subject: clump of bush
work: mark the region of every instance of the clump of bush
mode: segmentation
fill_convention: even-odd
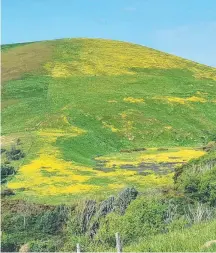
[[[7,151],[6,150],[5,148],[1,148],[1,154]]]
[[[2,198],[3,197],[8,196],[15,195],[15,194],[12,189],[8,188],[6,189],[4,189],[1,193]]]
[[[176,170],[174,177],[175,184],[177,189],[183,192],[186,197],[193,201],[197,201],[203,203],[208,203],[212,206],[216,206],[216,152],[214,151],[205,156],[193,161],[187,165],[181,167]]]
[[[67,207],[63,205],[56,206],[45,206],[23,201],[12,201],[4,198],[4,202],[3,207],[7,204],[6,209],[5,207],[1,226],[3,235],[2,240],[1,248],[2,252],[18,252],[21,246],[27,243],[31,252],[61,252],[60,247],[64,241],[65,231],[64,231],[68,217],[71,207]]]
[[[62,240],[59,239],[54,237],[47,240],[37,240],[31,241],[28,243],[30,251],[31,252],[57,252],[60,247],[62,243]]]
[[[13,161],[19,160],[25,157],[25,155],[23,151],[15,146],[15,145],[12,145],[10,150],[6,150],[5,148],[1,148],[1,154],[3,154],[4,158],[3,157],[4,163],[1,164],[1,183],[5,183],[8,176],[14,175],[16,172],[15,168],[10,164]],[[20,145],[20,141],[18,138],[19,141],[16,142],[18,143],[17,145]]]
[[[68,218],[69,210],[67,207],[62,205],[63,206],[58,206],[53,210],[49,210],[45,212],[41,215],[40,220],[38,217],[38,221],[36,225],[40,231],[41,231],[46,234],[54,235],[59,234],[62,230],[64,225],[65,225]]]
[[[2,164],[1,167],[1,182],[3,183],[5,182],[7,177],[11,175],[15,174],[16,171],[15,171],[14,167],[9,164]]]
[[[24,152],[20,149],[18,149],[14,146],[12,146],[10,151],[6,151],[6,155],[8,160],[18,160],[25,157],[25,156]]]

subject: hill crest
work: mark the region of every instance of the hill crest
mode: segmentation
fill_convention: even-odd
[[[3,81],[19,78],[27,72],[39,72],[56,78],[60,77],[83,76],[93,76],[98,75],[104,76],[133,75],[147,69],[184,69],[190,72],[196,78],[207,78],[216,80],[216,69],[169,54],[161,52],[157,50],[131,43],[111,40],[99,39],[89,39],[79,38],[77,39],[62,39],[50,41],[45,41],[30,43],[18,44],[10,47],[6,50],[3,50],[2,57],[3,74],[2,77]]]

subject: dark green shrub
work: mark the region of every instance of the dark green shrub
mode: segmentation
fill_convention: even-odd
[[[5,148],[1,148],[1,153],[7,152],[6,151],[6,149]]]
[[[4,189],[1,193],[2,198],[3,197],[8,196],[15,195],[15,194],[12,189],[6,188],[8,189]]]
[[[198,201],[204,203],[208,203],[213,206],[215,206],[216,204],[216,168],[212,169],[203,173],[197,173],[191,174],[187,173],[187,177],[186,175],[182,175],[181,178],[181,186],[180,186],[184,193],[187,198],[188,196],[191,200],[196,201]]]
[[[157,200],[153,199],[148,200],[143,197],[140,197],[132,202],[127,209],[123,216],[117,213],[112,213],[108,215],[108,216],[101,220],[100,227],[96,236],[95,240],[102,242],[104,244],[109,245],[109,247],[115,247],[115,233],[120,232],[123,241],[125,245],[127,245],[141,237],[146,237],[164,231],[167,226],[165,222],[165,216],[167,208],[167,204]]]
[[[23,151],[19,149],[17,149],[14,147],[12,147],[10,151],[6,151],[6,155],[8,160],[18,160],[25,157],[25,155]]]
[[[58,206],[53,210],[49,210],[40,215],[40,219],[38,216],[37,223],[38,229],[42,231],[43,233],[47,234],[51,234],[53,235],[58,234],[62,231],[63,227],[66,223],[68,218],[68,210],[66,207],[62,206]]]
[[[14,167],[8,164],[2,164],[1,167],[1,181],[4,182],[8,176],[15,174],[15,170]]]
[[[205,203],[208,202],[213,206],[216,206],[216,168],[215,168],[210,171],[206,172],[204,175],[200,176],[197,182],[198,191],[195,197],[197,196],[198,200]],[[192,196],[193,198],[193,195]]]
[[[187,165],[181,167],[176,170],[174,178],[175,184],[177,189],[184,193],[185,197],[190,199],[191,201],[195,202],[197,201],[203,203],[208,203],[212,206],[216,206],[216,152],[213,151],[202,157],[191,162]]]
[[[17,246],[14,240],[13,241],[13,236],[3,233],[2,232],[1,243],[1,252],[16,252],[17,250]]]
[[[59,251],[59,249],[62,243],[62,239],[61,241],[60,239],[55,237],[51,239],[39,240],[34,240],[28,243],[30,251],[31,252],[55,252]]]

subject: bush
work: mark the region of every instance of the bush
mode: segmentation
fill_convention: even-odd
[[[14,241],[12,236],[4,233],[2,233],[1,244],[1,252],[16,252],[17,250],[17,246],[15,242]]]
[[[49,207],[42,207],[44,206],[25,202],[17,201],[4,200],[6,205],[10,208],[10,210],[4,209],[4,212],[2,216],[2,222],[1,226],[4,237],[2,239],[2,252],[18,252],[21,246],[28,243],[31,251],[36,252],[42,252],[46,251],[51,252],[55,251],[59,252],[63,242],[64,242],[63,238],[65,235],[63,232],[68,214],[68,209],[63,206]]]
[[[216,152],[211,152],[205,156],[191,162],[187,165],[177,169],[174,178],[177,189],[182,191],[186,197],[190,199],[195,202],[198,201],[204,203],[208,203],[212,206],[216,206]]]
[[[25,155],[23,151],[19,149],[15,149],[17,148],[13,146],[12,147],[10,151],[6,151],[6,155],[8,160],[18,160],[25,157]]]
[[[66,207],[62,206],[58,206],[53,210],[49,210],[44,213],[40,216],[40,218],[38,217],[37,225],[38,229],[42,231],[43,233],[48,234],[54,235],[59,233],[62,231],[64,223],[65,225],[68,218],[68,211]]]
[[[4,182],[5,182],[7,177],[11,175],[15,174],[15,170],[14,167],[8,164],[2,164],[1,167],[1,181]]]
[[[1,148],[1,153],[7,152],[6,151],[6,149],[5,148]]]
[[[2,198],[3,197],[8,196],[15,195],[15,194],[12,189],[6,188],[8,189],[4,189],[1,193]]]
[[[208,203],[212,206],[216,206],[216,168],[215,168],[210,171],[204,172],[206,173],[195,174],[189,177],[184,177],[182,183],[183,190],[186,196],[187,196],[191,199],[204,203]]]
[[[159,201],[154,199],[146,200],[143,197],[137,200],[139,201],[134,201],[129,207],[123,219],[122,224],[122,233],[123,239],[127,242],[133,242],[136,238],[149,236],[151,234],[155,234],[164,231],[166,224],[164,220],[167,209],[167,205]]]
[[[135,240],[141,237],[146,237],[164,231],[167,226],[165,222],[165,216],[167,209],[167,204],[163,203],[160,201],[153,199],[148,200],[143,197],[140,197],[133,201],[129,206],[123,216],[119,214],[115,213],[110,214],[101,221],[100,228],[95,238],[98,241],[102,242],[110,247],[115,247],[115,233],[119,231],[125,246],[131,243]]]
[[[60,247],[62,243],[62,240],[58,239],[60,238],[55,238],[44,240],[34,240],[28,243],[30,251],[31,252],[57,252]]]

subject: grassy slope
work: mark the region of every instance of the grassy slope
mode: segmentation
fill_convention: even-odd
[[[216,220],[209,222],[205,223],[197,224],[190,228],[173,231],[164,234],[160,234],[146,240],[140,240],[140,242],[125,249],[126,252],[146,252],[150,250],[152,252],[215,252],[215,244],[208,248],[205,248],[204,246],[206,242],[214,240],[216,236],[216,232],[215,228],[216,224]]]
[[[2,114],[2,133],[7,136],[22,136],[23,140],[31,147],[24,163],[30,166],[21,169],[19,174],[9,186],[18,188],[27,183],[23,178],[24,173],[33,171],[32,159],[36,159],[34,173],[28,175],[29,192],[34,195],[34,189],[38,187],[40,182],[36,182],[30,187],[33,179],[44,180],[45,186],[40,189],[40,194],[49,186],[55,185],[55,178],[48,182],[48,177],[42,177],[42,162],[49,165],[48,171],[52,173],[58,168],[66,168],[66,161],[71,162],[68,166],[80,174],[83,172],[86,176],[96,171],[89,171],[95,163],[92,159],[99,155],[117,154],[121,149],[127,149],[149,147],[177,147],[181,146],[192,147],[199,146],[213,137],[215,130],[216,116],[214,112],[216,108],[216,70],[212,68],[195,63],[151,49],[132,44],[113,41],[82,39],[67,39],[6,47],[2,54],[3,67]],[[88,191],[92,189],[87,182],[89,178],[75,178],[73,170],[71,183],[76,185],[78,180],[77,191]],[[104,181],[114,189],[123,178],[115,177],[114,183],[112,179]],[[104,178],[105,174],[95,174],[96,179]],[[74,189],[68,188],[68,193],[74,193]],[[50,192],[60,189],[50,187]],[[82,184],[88,184],[83,188]]]

